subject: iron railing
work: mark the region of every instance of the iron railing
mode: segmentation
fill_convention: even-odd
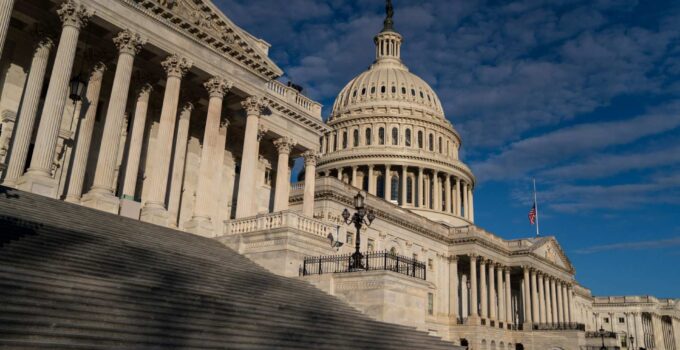
[[[342,273],[362,271],[373,271],[380,270],[391,271],[419,279],[426,280],[426,264],[415,259],[393,254],[387,251],[381,252],[373,252],[363,253],[361,269],[353,268],[352,254],[315,257],[308,257],[304,258],[303,265],[300,269],[300,276],[327,274],[330,273]]]
[[[532,330],[543,331],[564,330],[568,330],[585,331],[585,324],[579,323],[553,323],[533,323],[532,326]]]

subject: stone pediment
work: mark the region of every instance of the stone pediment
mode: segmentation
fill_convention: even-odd
[[[172,24],[177,28],[205,44],[221,52],[226,56],[236,61],[262,77],[271,80],[283,74],[282,70],[267,56],[268,44],[255,38],[237,26],[209,0],[125,0],[152,11],[151,14]]]
[[[557,241],[554,237],[543,237],[534,244],[531,250],[533,253],[555,265],[570,271],[573,271],[573,266]]]

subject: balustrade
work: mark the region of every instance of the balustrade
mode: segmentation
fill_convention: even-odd
[[[254,217],[225,221],[224,233],[227,235],[240,234],[283,228],[295,229],[305,233],[316,235],[325,238],[331,233],[337,232],[337,226],[324,223],[324,222],[304,216],[300,213],[288,211],[278,212]]]

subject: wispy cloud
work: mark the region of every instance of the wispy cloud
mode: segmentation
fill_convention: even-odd
[[[617,243],[602,245],[597,245],[576,250],[574,252],[578,254],[591,254],[609,251],[620,251],[643,250],[668,249],[669,248],[680,247],[680,237],[675,237],[675,238],[656,240]]]

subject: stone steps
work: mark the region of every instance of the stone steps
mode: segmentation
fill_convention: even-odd
[[[453,349],[453,345],[408,327],[374,321],[338,299],[327,295],[303,281],[275,275],[214,240],[132,220],[67,203],[0,187],[0,338],[0,349],[357,349]]]

